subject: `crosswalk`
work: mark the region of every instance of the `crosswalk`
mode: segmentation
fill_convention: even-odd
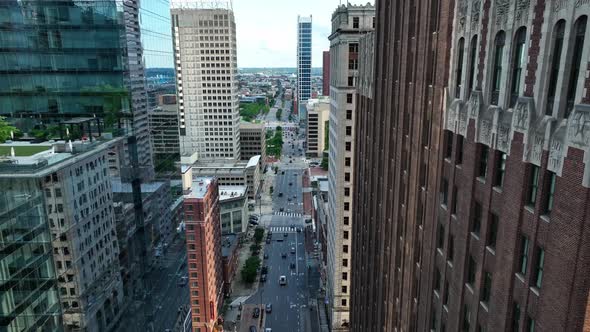
[[[296,229],[292,229],[291,227],[287,226],[285,227],[270,227],[270,231],[273,233],[295,233],[296,231]]]
[[[297,217],[303,217],[303,214],[299,213],[287,212],[279,212],[275,211],[274,214],[275,215],[280,216]]]

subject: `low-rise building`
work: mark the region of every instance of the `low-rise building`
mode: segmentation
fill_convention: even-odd
[[[227,234],[222,237],[221,244],[222,257],[223,275],[224,284],[223,288],[224,296],[229,297],[232,292],[232,282],[236,274],[238,266],[239,252],[238,250],[239,236],[235,234]]]
[[[253,157],[259,155],[261,156],[262,168],[263,170],[265,166],[266,154],[266,128],[264,123],[256,123],[242,122],[240,125],[240,154],[242,160],[248,160]]]
[[[221,216],[220,220],[221,224],[222,235],[234,233],[242,233],[246,231],[248,219],[247,206],[247,186],[219,186],[220,200]]]
[[[326,126],[329,120],[330,104],[329,98],[323,98],[317,99],[309,99],[307,105],[307,120],[306,143],[306,155],[310,157],[322,157],[323,151],[328,149],[326,142],[326,135],[328,135],[328,131]]]

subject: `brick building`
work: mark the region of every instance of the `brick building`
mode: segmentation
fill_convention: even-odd
[[[202,177],[192,178],[192,172],[190,168],[183,170],[184,207],[189,278],[190,300],[193,331],[209,331],[219,318],[219,311],[222,305],[223,289],[222,255],[221,238],[219,198],[217,179],[210,177]]]
[[[424,319],[418,316],[418,295],[424,282],[429,276],[421,272],[421,254],[423,245],[430,242],[426,231],[433,220],[439,164],[439,139],[441,135],[451,31],[450,19],[451,1],[384,1],[376,0],[375,33],[361,38],[359,45],[359,62],[358,91],[354,97],[356,104],[353,207],[351,270],[352,274],[350,320],[351,331],[426,331],[417,324]]]
[[[329,96],[330,94],[330,52],[328,51],[323,51],[322,56],[323,56],[322,61],[322,95],[325,96]]]
[[[365,135],[374,141],[366,143],[367,152],[358,152],[359,172],[364,175],[357,198],[358,212],[367,222],[355,229],[361,234],[353,246],[354,254],[367,256],[368,263],[352,266],[362,271],[365,279],[353,280],[352,325],[356,329],[367,327],[388,331],[398,328],[421,331],[589,331],[588,298],[590,283],[590,236],[586,228],[590,222],[590,106],[589,53],[587,17],[590,13],[588,1],[522,1],[460,0],[452,8],[441,2],[437,23],[438,55],[426,57],[436,65],[433,93],[446,86],[446,98],[439,96],[431,103],[415,97],[419,105],[439,104],[431,119],[430,143],[422,153],[430,159],[423,174],[421,163],[415,163],[411,153],[396,160],[393,173],[372,160],[388,160],[382,152],[392,148],[382,144],[390,138],[378,139],[382,127],[397,126],[395,121],[386,119],[379,103],[390,98],[396,106],[409,93],[415,93],[422,83],[407,76],[392,87],[380,86],[399,79],[384,80],[381,60],[376,60],[374,108],[365,108],[359,117],[366,125]],[[413,16],[413,8],[396,8],[383,1],[378,1],[377,45],[390,38],[401,41],[397,52],[405,52],[412,28],[399,35],[386,17]],[[401,177],[400,193],[389,198],[388,186],[371,187],[372,181]],[[390,200],[394,210],[405,196],[409,200],[389,219],[381,204]],[[407,215],[414,207],[412,187],[419,187],[417,215]],[[386,248],[376,260],[372,257],[372,242]],[[394,149],[406,146],[400,136]],[[395,278],[409,271],[413,271],[400,281]],[[364,211],[373,196],[378,198]],[[396,174],[396,166],[401,164],[401,174]],[[412,185],[407,192],[403,180]],[[418,124],[419,119],[409,119],[409,123]],[[398,131],[389,129],[395,139]],[[380,33],[384,29],[394,30],[386,34]],[[379,53],[376,59],[388,59]],[[419,136],[413,129],[408,135]],[[411,164],[407,172],[402,165]],[[377,46],[380,53],[388,50]],[[399,73],[394,65],[392,73]]]

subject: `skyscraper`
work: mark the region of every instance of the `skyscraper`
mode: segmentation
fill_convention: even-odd
[[[434,238],[426,230],[435,223],[434,213],[440,163],[439,138],[441,134],[448,69],[451,30],[450,19],[451,2],[443,1],[416,0],[411,2],[376,1],[376,31],[374,40],[363,40],[360,46],[361,71],[359,82],[359,93],[355,96],[357,104],[355,139],[355,170],[353,198],[352,262],[351,331],[428,331],[426,316],[420,315],[425,305],[420,299],[425,284],[434,280],[432,275],[423,272],[424,256]],[[448,327],[448,332],[460,329]],[[364,63],[373,58],[375,63]]]
[[[306,109],[307,101],[311,96],[311,72],[312,60],[311,56],[312,50],[312,16],[298,16],[297,39],[297,100],[299,119],[306,119]]]
[[[230,0],[214,3],[212,8],[206,6],[205,2],[182,3],[171,10],[172,16],[179,113],[181,160],[183,164],[192,164],[197,161],[232,160],[240,160],[239,104],[237,79],[236,26]]]
[[[329,121],[329,164],[328,171],[329,189],[328,193],[327,272],[327,290],[333,331],[345,330],[349,321],[351,266],[352,225],[354,224],[352,200],[354,188],[353,183],[355,176],[353,171],[354,163],[355,139],[356,89],[358,85],[359,47],[359,38],[373,30],[375,8],[371,4],[356,6],[348,4],[339,6],[332,15],[332,32],[330,36],[330,83],[331,97]]]
[[[193,179],[192,172],[189,166],[183,170],[183,189],[185,190],[184,203],[186,230],[186,238],[188,265],[188,279],[190,292],[191,310],[193,331],[208,331],[212,325],[217,323],[223,301],[223,275],[222,268],[220,211],[219,192],[217,180],[211,177],[198,177]]]

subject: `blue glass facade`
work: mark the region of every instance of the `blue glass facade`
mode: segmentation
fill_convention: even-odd
[[[124,80],[127,70],[123,44],[125,28],[122,0],[65,0],[51,1],[37,0],[21,1],[0,1],[0,70],[2,77],[0,81],[0,115],[10,117],[23,131],[28,129],[24,122],[26,118],[41,118],[46,122],[67,118],[97,115],[112,111],[129,111],[129,97]]]
[[[144,68],[174,68],[172,42],[171,34],[170,5],[169,0],[142,0],[140,4],[139,13],[139,17],[144,58]]]
[[[312,62],[311,58],[312,46],[312,28],[311,17],[307,18],[300,18],[298,24],[298,34],[297,57],[297,91],[300,119],[306,119],[306,105],[307,101],[311,96],[311,72]]]

